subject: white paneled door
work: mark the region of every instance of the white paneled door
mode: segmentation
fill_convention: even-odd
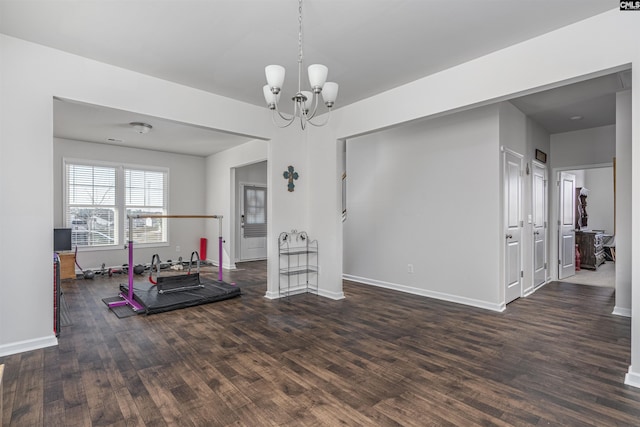
[[[559,257],[559,267],[558,276],[559,280],[575,275],[575,175],[565,172],[560,172],[558,184],[559,188],[559,245],[558,251]]]
[[[534,162],[532,167],[533,171],[532,176],[532,196],[533,194],[532,209],[533,251],[533,286],[536,287],[545,283],[547,276],[548,255],[547,246],[547,199],[548,195],[547,178],[547,169],[542,165]]]
[[[522,244],[521,190],[522,181],[521,177],[522,165],[522,157],[515,153],[505,150],[503,159],[504,173],[504,226],[505,256],[504,264],[505,266],[505,304],[506,304],[522,296],[522,270],[521,266],[522,260]]]

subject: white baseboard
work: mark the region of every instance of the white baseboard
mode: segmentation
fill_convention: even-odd
[[[466,305],[493,311],[501,312],[505,310],[506,306],[504,303],[498,304],[488,302],[455,295],[438,292],[392,283],[346,274],[343,274],[343,279],[384,288],[431,298]]]
[[[328,291],[321,289],[318,290],[318,295],[334,300],[340,300],[345,298],[344,292],[334,292]]]
[[[335,292],[327,291],[322,289],[318,289],[318,295],[327,298],[335,300],[345,299],[344,292]],[[267,291],[264,298],[275,300],[275,299],[286,298],[286,295],[282,295],[277,292]],[[302,287],[295,288],[289,289],[288,296],[301,294],[307,292],[306,286],[300,286]]]
[[[13,343],[7,344],[0,346],[0,357],[39,349],[58,345],[58,341],[54,334],[50,336],[29,340]]]
[[[624,308],[616,306],[615,306],[613,311],[612,314],[615,315],[626,317],[632,317],[630,308]]]
[[[640,388],[640,373],[634,373],[633,371],[633,367],[631,366],[630,365],[628,373],[625,375],[625,379],[624,383],[627,385],[632,386],[638,388]]]
[[[235,264],[236,263],[223,263],[223,270],[234,270],[237,268]],[[211,260],[207,259],[206,262],[211,264],[212,266],[217,267],[218,267],[218,261],[216,260]]]
[[[265,295],[265,298],[273,300],[280,298],[280,296],[278,292],[267,291]]]

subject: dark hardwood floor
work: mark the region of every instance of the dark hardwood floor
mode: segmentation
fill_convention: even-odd
[[[346,300],[335,301],[307,294],[280,301],[265,300],[265,263],[245,263],[240,270],[225,274],[225,280],[237,282],[244,290],[240,298],[166,313],[118,319],[100,300],[117,294],[117,284],[126,281],[126,276],[64,282],[64,294],[73,324],[63,329],[58,346],[0,358],[5,365],[3,426],[161,426],[168,425],[223,426],[323,426],[346,425],[416,426],[435,425],[502,425],[625,426],[640,425],[640,390],[622,384],[630,362],[630,319],[613,316],[613,289],[553,282],[529,297],[512,302],[504,313],[496,313],[345,281]]]

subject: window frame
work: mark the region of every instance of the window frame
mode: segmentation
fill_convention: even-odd
[[[96,167],[105,167],[115,169],[116,180],[115,187],[115,218],[114,244],[95,246],[77,246],[77,251],[94,251],[120,249],[128,244],[128,236],[125,231],[128,225],[126,195],[126,189],[125,170],[156,172],[164,174],[163,196],[164,202],[163,210],[166,216],[169,208],[169,193],[170,171],[167,167],[126,163],[120,163],[96,160],[65,157],[62,163],[62,195],[63,199],[62,208],[62,216],[65,226],[67,225],[67,213],[69,209],[69,185],[67,171],[67,165],[78,165]],[[135,242],[137,248],[166,247],[170,245],[170,226],[166,218],[163,222],[163,241],[148,243]]]

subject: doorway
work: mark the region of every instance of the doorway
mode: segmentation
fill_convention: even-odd
[[[235,168],[235,188],[236,200],[235,207],[236,217],[234,233],[236,237],[236,245],[235,262],[267,259],[267,223],[268,219],[267,204],[267,161],[262,161],[257,163]]]
[[[547,174],[547,169],[543,164],[533,161],[532,164],[532,193],[533,197],[532,204],[533,251],[533,287],[536,288],[545,284],[547,279],[548,259],[547,240],[548,242],[547,229],[547,201],[548,197]]]
[[[573,175],[575,188],[572,196],[568,194],[567,199],[571,198],[574,204],[572,228],[576,236],[575,245],[579,245],[579,252],[581,252],[580,265],[577,260],[570,274],[559,275],[559,280],[572,283],[615,288],[615,212],[614,189],[614,169],[612,164],[601,164],[559,172],[563,174]],[[597,249],[581,248],[586,244],[586,240],[596,236],[598,244]],[[575,258],[575,250],[572,254]]]
[[[504,199],[504,220],[505,248],[504,269],[505,305],[522,296],[522,280],[523,276],[522,265],[522,192],[522,155],[505,149],[503,158],[504,176],[503,189]]]

